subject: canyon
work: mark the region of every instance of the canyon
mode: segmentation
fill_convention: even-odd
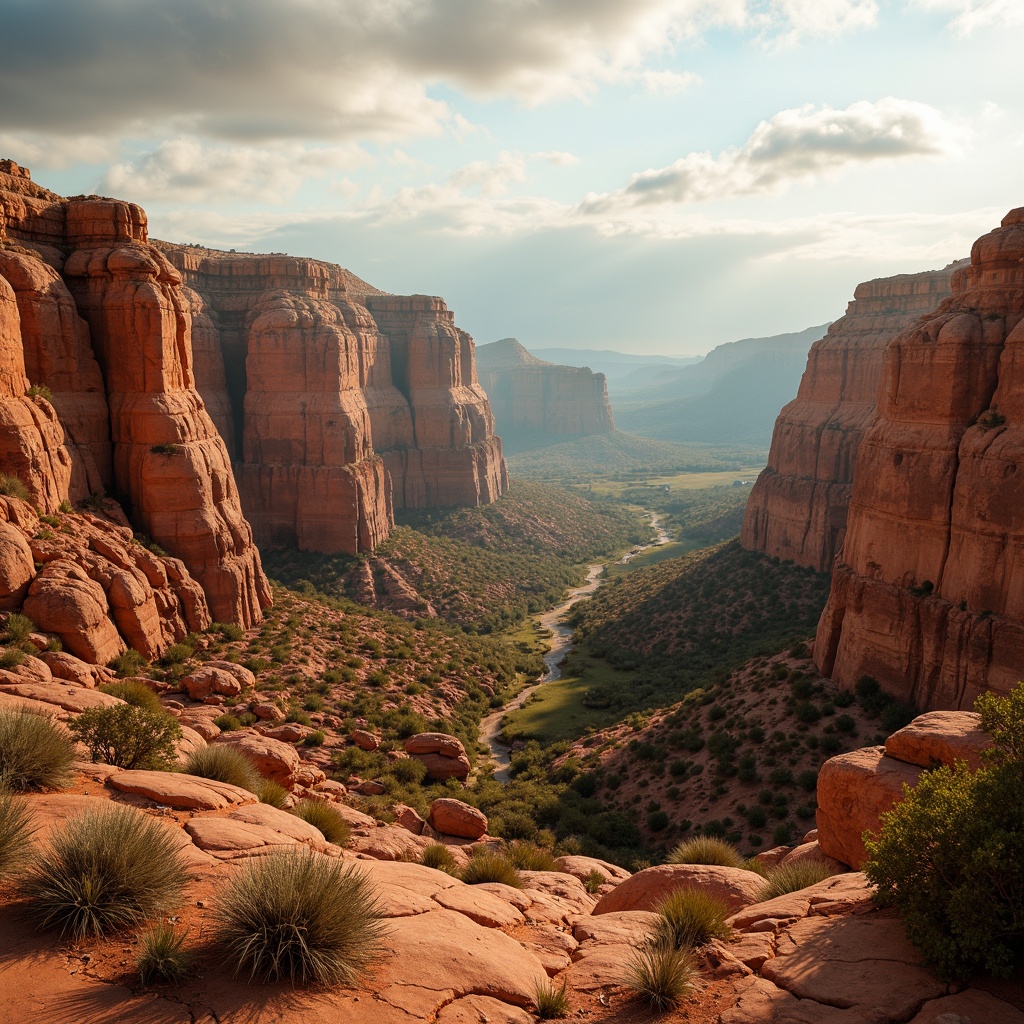
[[[506,338],[477,348],[477,362],[482,385],[489,398],[499,432],[507,445],[551,444],[573,437],[614,433],[615,425],[608,396],[606,376],[581,366],[559,365],[543,361],[532,354],[514,338]]]

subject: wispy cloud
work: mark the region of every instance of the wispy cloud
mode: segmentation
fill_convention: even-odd
[[[1018,0],[912,0],[913,5],[920,8],[947,12],[951,14],[950,27],[958,36],[965,37],[976,31],[993,26],[1015,26],[1024,25],[1024,5]]]

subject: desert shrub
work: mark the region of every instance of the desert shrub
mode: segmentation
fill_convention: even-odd
[[[36,627],[34,622],[24,614],[12,612],[7,615],[4,624],[4,637],[6,642],[13,643],[19,643],[25,640]]]
[[[627,963],[623,983],[635,992],[655,1010],[664,1011],[675,1007],[691,990],[693,977],[696,969],[692,953],[688,950],[676,948],[673,944],[663,941],[649,941],[634,951]]]
[[[178,931],[168,924],[162,923],[143,934],[140,939],[141,947],[136,959],[136,966],[143,985],[149,985],[155,982],[181,982],[187,976],[190,959],[188,952],[183,948],[186,933]]]
[[[304,737],[302,745],[305,747],[313,747],[322,746],[326,739],[326,733],[322,730],[315,730]]]
[[[120,678],[139,675],[149,664],[141,653],[130,648],[111,659],[108,663],[108,667],[114,670]]]
[[[16,476],[4,473],[0,473],[0,495],[17,498],[23,500],[29,500],[30,496],[28,489],[22,481]]]
[[[552,982],[538,983],[536,991],[537,1017],[541,1020],[561,1019],[568,1016],[569,1004],[566,988],[566,983],[564,980],[561,988],[556,988]]]
[[[160,661],[167,665],[177,665],[182,664],[194,655],[194,649],[189,643],[175,643],[168,648],[164,653]]]
[[[175,744],[181,735],[181,727],[175,719],[162,710],[155,712],[130,704],[120,704],[112,706],[87,709],[70,723],[69,728],[89,750],[92,760],[124,769],[168,770],[176,756]]]
[[[766,873],[766,882],[759,894],[757,901],[761,902],[809,887],[823,881],[832,875],[832,871],[822,862],[813,860],[805,860],[797,863],[770,868]]]
[[[699,864],[732,867],[743,867],[744,860],[733,845],[722,840],[706,836],[698,836],[683,842],[676,846],[666,859],[669,864]]]
[[[242,640],[244,636],[244,632],[240,625],[233,623],[213,622],[206,631],[208,633],[219,633],[224,640],[229,641],[238,641]]]
[[[521,888],[522,884],[515,866],[511,861],[499,854],[485,851],[475,855],[461,871],[461,880],[467,884],[478,884],[492,882],[498,882],[517,888]]]
[[[504,855],[518,870],[545,871],[558,871],[555,858],[546,850],[532,843],[520,842],[513,842],[504,849]]]
[[[444,844],[435,843],[427,846],[423,851],[421,862],[424,866],[433,868],[454,876],[458,875],[458,869],[454,858],[449,849]]]
[[[4,790],[0,790],[0,879],[21,865],[27,853],[31,837],[29,813],[25,801]]]
[[[0,787],[15,792],[59,788],[67,782],[70,765],[75,756],[73,743],[67,735],[51,718],[25,710],[0,710]]]
[[[218,906],[219,938],[235,971],[265,980],[288,980],[294,983],[353,984],[380,955],[384,931],[374,893],[365,876],[341,862],[307,852],[280,852],[249,863],[234,879]]]
[[[0,668],[5,669],[12,669],[25,662],[26,654],[21,648],[12,646],[3,651],[0,655]]]
[[[225,713],[214,718],[214,724],[223,732],[237,731],[243,726],[239,718],[229,713]]]
[[[261,802],[277,808],[283,808],[288,797],[288,791],[277,783],[262,777],[253,791]]]
[[[153,713],[166,713],[157,695],[149,686],[137,679],[122,679],[99,687],[100,691],[118,698],[126,703]]]
[[[182,770],[188,774],[240,787],[254,793],[259,793],[262,777],[248,758],[238,750],[226,745],[215,744],[193,751],[188,757]]]
[[[656,936],[679,949],[689,949],[703,944],[714,938],[727,938],[731,932],[725,921],[730,915],[730,910],[722,900],[701,889],[679,889],[666,898],[657,909],[659,919],[656,929]]]
[[[324,836],[327,841],[342,846],[348,841],[350,834],[350,825],[330,803],[323,801],[305,799],[300,801],[291,809],[291,813],[317,828]]]
[[[595,895],[606,880],[604,875],[596,869],[589,872],[583,880],[583,884],[587,892],[592,895]]]
[[[175,832],[155,819],[131,807],[121,806],[101,811],[90,811],[70,820],[51,836],[49,847],[19,883],[23,895],[28,899],[30,913],[43,928],[57,928],[63,937],[80,940],[90,934],[98,936],[115,930],[136,927],[152,916],[172,910],[180,898],[187,872],[175,839]]]
[[[1006,699],[986,693],[974,705],[981,715],[981,727],[994,737],[982,768],[974,773],[963,763],[924,773],[915,789],[905,789],[904,799],[882,818],[881,835],[866,842],[869,859],[864,870],[877,887],[876,899],[883,905],[895,907],[903,919],[910,939],[942,977],[962,981],[978,970],[1009,976],[1024,947],[1024,804],[1019,796],[1024,790],[1024,684],[1019,684]]]

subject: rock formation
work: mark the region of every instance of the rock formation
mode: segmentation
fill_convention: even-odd
[[[583,367],[551,364],[532,356],[514,337],[477,347],[477,363],[482,385],[490,401],[497,427],[505,443],[528,443],[540,439],[550,443],[570,437],[613,433],[615,428],[608,396],[605,375]]]
[[[0,449],[4,470],[20,478],[41,510],[53,511],[62,501],[108,491],[123,499],[135,525],[182,560],[202,587],[215,618],[248,626],[258,621],[270,597],[248,524],[243,516],[226,448],[193,384],[190,307],[177,272],[148,240],[145,213],[133,204],[92,197],[66,200],[32,183],[27,171],[5,160],[0,165],[0,357],[2,361]]]
[[[1024,210],[1014,210],[998,228],[975,242],[969,265],[953,273],[951,296],[932,313],[898,335],[887,348],[878,401],[878,420],[861,441],[844,546],[834,569],[830,596],[819,625],[813,657],[822,671],[849,688],[863,675],[876,677],[885,689],[922,708],[966,708],[985,690],[1007,693],[1020,676],[1024,655],[1024,494],[1020,469],[1024,438]]]
[[[160,243],[161,249],[185,278],[194,322],[198,387],[234,452],[244,507],[260,543],[294,545],[304,550],[353,553],[373,549],[391,531],[393,508],[474,505],[496,499],[508,485],[506,473],[487,400],[476,380],[472,339],[454,326],[452,315],[437,298],[386,296],[338,266],[304,258],[227,253]]]
[[[797,398],[784,407],[776,421],[767,468],[759,476],[748,502],[741,537],[741,545],[822,572],[829,571],[844,538],[857,454],[864,433],[877,420],[876,401],[886,346],[900,332],[948,296],[954,265],[943,270],[878,279],[859,285],[844,317],[832,324],[824,337],[811,346]]]

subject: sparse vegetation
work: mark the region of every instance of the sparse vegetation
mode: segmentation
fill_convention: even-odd
[[[687,888],[677,890],[665,899],[657,909],[660,918],[655,935],[679,949],[688,949],[702,945],[713,938],[727,938],[731,932],[725,922],[730,913],[728,906],[720,899],[702,889]]]
[[[660,1012],[674,1008],[691,991],[693,978],[696,968],[692,953],[663,940],[652,940],[635,950],[627,963],[623,983],[654,1009]]]
[[[306,852],[284,852],[270,855],[248,864],[231,882],[218,907],[219,937],[231,966],[238,973],[268,981],[287,980],[295,984],[354,984],[381,954],[383,928],[373,892],[365,877],[350,866]]]
[[[143,682],[137,679],[121,679],[114,682],[99,686],[100,691],[115,697],[129,704],[154,714],[166,713],[155,691]]]
[[[736,868],[745,867],[745,860],[732,845],[719,839],[708,836],[698,836],[680,843],[666,859],[669,864],[694,864],[715,865]]]
[[[190,753],[182,770],[188,774],[236,786],[258,794],[262,784],[262,777],[248,758],[238,750],[224,744],[217,744],[198,749]]]
[[[51,836],[49,846],[20,882],[21,893],[27,898],[29,912],[42,928],[57,929],[63,937],[78,940],[136,926],[157,915],[171,910],[179,900],[186,876],[185,866],[171,829],[133,807],[121,806],[102,811],[89,811],[67,822]]]
[[[561,986],[557,987],[551,982],[539,983],[536,992],[537,1016],[540,1020],[562,1019],[568,1016],[569,1010],[569,1002],[567,994],[567,985],[564,980]]]
[[[60,789],[68,781],[70,765],[74,758],[74,746],[67,734],[48,717],[25,710],[0,710],[0,787],[13,792]]]
[[[0,880],[23,864],[26,858],[31,838],[30,819],[27,803],[22,799],[5,790],[0,789]]]
[[[833,873],[824,862],[807,859],[794,864],[780,865],[769,869],[766,873],[766,882],[758,897],[761,902],[815,885],[830,877]]]
[[[191,957],[184,947],[185,933],[166,923],[162,922],[143,934],[140,939],[140,950],[137,956],[136,965],[142,985],[150,985],[157,982],[179,983],[184,980],[188,973]]]
[[[113,658],[108,663],[108,667],[114,670],[120,678],[139,675],[147,668],[148,664],[144,656],[137,650],[129,648]]]
[[[30,499],[30,494],[27,487],[17,476],[10,474],[0,473],[0,495],[11,497],[26,501]]]
[[[421,863],[425,866],[439,870],[454,876],[458,876],[458,870],[456,862],[448,847],[438,843],[434,843],[427,846],[423,851]]]
[[[522,883],[515,865],[504,856],[488,851],[476,853],[461,872],[462,881],[470,885],[493,882],[497,882],[521,889]]]
[[[283,808],[288,798],[289,794],[285,788],[271,780],[261,777],[253,791],[261,802],[277,808]]]
[[[35,623],[29,617],[17,612],[7,614],[3,624],[4,630],[4,639],[5,643],[17,644],[26,640],[31,632],[36,629]]]
[[[328,842],[342,846],[348,841],[350,833],[350,825],[329,802],[305,799],[300,801],[290,810],[293,814],[317,828]]]
[[[175,743],[181,736],[181,728],[177,721],[163,710],[154,711],[132,704],[119,704],[110,706],[90,708],[78,715],[69,725],[70,730],[88,748],[92,761],[105,763],[123,769],[168,770],[174,762],[176,755]]]

